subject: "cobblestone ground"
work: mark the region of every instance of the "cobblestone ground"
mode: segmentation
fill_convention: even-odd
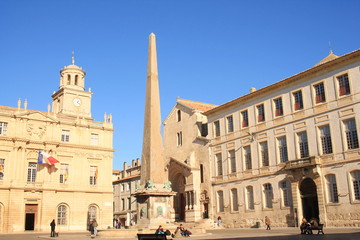
[[[290,228],[275,228],[267,232],[265,229],[222,229],[210,230],[205,234],[195,234],[188,238],[183,238],[186,239],[202,240],[211,239],[238,240],[252,239],[250,240],[360,240],[360,228],[325,228],[324,230],[325,234],[303,235],[299,234],[298,229]],[[44,240],[48,239],[57,240],[80,240],[91,239],[90,235],[86,232],[72,233],[62,233],[58,238],[50,238],[48,234],[43,233],[25,232],[27,233],[15,234],[0,234],[0,240]],[[136,236],[122,237],[104,237],[98,236],[93,239],[96,240],[136,240]]]

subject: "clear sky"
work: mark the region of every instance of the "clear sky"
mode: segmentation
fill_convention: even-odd
[[[329,40],[335,55],[342,55],[360,48],[360,1],[356,0],[283,0],[245,1],[241,0],[60,0],[0,0],[0,72],[1,84],[0,105],[16,107],[18,98],[27,99],[29,109],[46,111],[53,92],[59,89],[59,70],[71,63],[71,52],[75,50],[75,63],[86,71],[85,87],[93,89],[92,114],[96,121],[103,121],[104,112],[113,113],[114,133],[114,169],[122,169],[122,162],[141,157],[147,60],[148,35],[152,32],[156,34],[162,117],[163,121],[175,105],[177,97],[214,104],[222,104],[247,93],[252,86],[258,89],[308,69],[329,54]]]

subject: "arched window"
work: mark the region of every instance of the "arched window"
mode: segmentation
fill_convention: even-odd
[[[71,77],[69,73],[67,76],[67,84],[69,85],[71,81]]]
[[[219,191],[217,192],[218,204],[218,212],[224,212],[224,202],[223,191]]]
[[[267,208],[272,208],[273,206],[272,202],[273,198],[273,192],[272,185],[269,183],[263,185],[264,190],[265,206]]]
[[[238,205],[238,192],[236,188],[232,188],[234,189],[231,189],[231,193],[232,207],[232,211],[237,211],[239,210]]]
[[[67,223],[67,209],[66,205],[62,205],[64,204],[58,206],[57,215],[57,224],[60,225],[66,225]]]
[[[338,195],[336,179],[335,174],[329,174],[325,176],[326,180],[327,186],[328,202],[334,203],[338,203],[339,199],[338,200]]]
[[[180,122],[181,120],[181,110],[178,110],[177,113],[177,121]]]
[[[97,215],[97,210],[96,206],[92,205],[93,206],[89,206],[88,213],[88,222],[89,222],[94,219],[96,219]]]
[[[254,198],[253,187],[251,186],[247,186],[246,189],[247,206],[247,209],[253,210],[254,208]]]
[[[351,171],[351,175],[352,179],[351,178],[353,185],[353,192],[354,200],[355,200],[359,201],[360,199],[360,170],[356,170],[352,172]]]
[[[78,75],[75,75],[75,83],[73,84],[78,85]]]
[[[289,182],[285,180],[281,182],[280,183],[280,187],[282,192],[283,206],[287,207],[291,206],[292,201],[291,200],[291,186]]]

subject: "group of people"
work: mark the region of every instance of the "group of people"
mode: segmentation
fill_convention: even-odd
[[[174,238],[181,236],[186,237],[190,237],[191,233],[192,234],[190,230],[185,229],[183,225],[181,223],[176,229],[174,233],[172,235],[171,232],[168,230],[164,231],[164,230],[161,224],[155,232],[155,234],[161,234],[170,235]]]
[[[309,223],[305,217],[304,219],[303,217],[302,222],[300,226],[301,234],[311,234],[311,230],[313,229],[317,229],[319,227],[319,223],[317,219],[315,218],[311,218],[310,222]]]

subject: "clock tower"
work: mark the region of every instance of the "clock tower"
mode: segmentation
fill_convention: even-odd
[[[59,90],[52,95],[52,111],[55,113],[60,113],[73,116],[81,116],[87,118],[91,118],[91,97],[92,93],[90,91],[86,92],[84,89],[85,79],[86,72],[82,68],[75,65],[74,56],[72,58],[72,64],[64,67],[60,72],[60,85]]]

